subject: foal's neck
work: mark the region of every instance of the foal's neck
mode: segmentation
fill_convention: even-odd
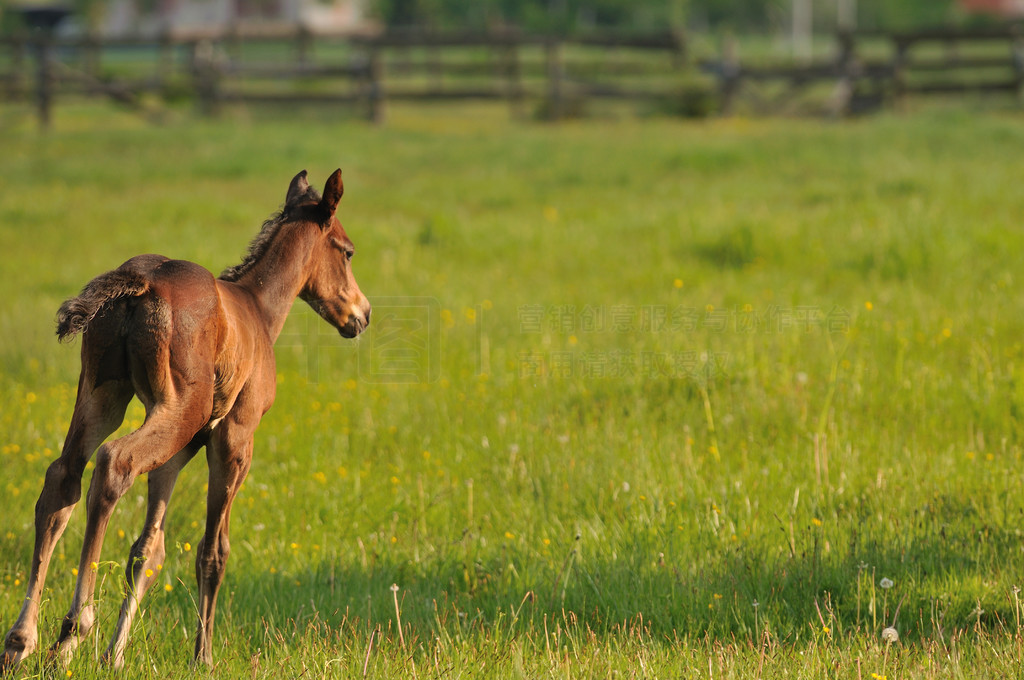
[[[306,282],[308,275],[307,271],[313,247],[314,227],[303,223],[291,223],[280,227],[270,245],[259,259],[238,279],[237,284],[251,294],[257,302],[260,321],[267,329],[271,339],[277,341],[292,305]]]

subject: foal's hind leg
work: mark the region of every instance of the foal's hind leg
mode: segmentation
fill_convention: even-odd
[[[131,630],[132,622],[144,595],[157,578],[165,559],[164,524],[168,503],[180,471],[194,456],[202,444],[194,440],[166,463],[149,473],[147,514],[141,535],[132,546],[125,569],[126,581],[126,595],[122,605],[115,633],[104,655],[104,659],[114,667],[119,669],[123,664],[123,655]]]
[[[41,598],[50,561],[56,544],[65,529],[74,508],[81,495],[81,480],[86,464],[98,445],[120,425],[133,392],[130,383],[112,379],[93,389],[94,377],[85,368],[80,379],[76,404],[61,455],[48,468],[42,490],[35,508],[35,540],[26,596],[18,619],[6,636],[3,655],[0,659],[0,672],[15,666],[35,649],[38,640],[37,625]]]
[[[76,588],[71,608],[65,617],[54,649],[64,660],[68,660],[82,639],[88,635],[96,621],[92,600],[97,574],[92,567],[100,558],[102,543],[108,523],[117,502],[130,487],[138,474],[151,471],[168,461],[172,456],[186,446],[209,417],[209,410],[200,405],[176,403],[154,407],[141,427],[130,434],[101,446],[97,453],[96,466],[87,496],[87,520]]]

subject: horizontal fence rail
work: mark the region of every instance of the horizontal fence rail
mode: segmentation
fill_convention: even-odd
[[[523,116],[529,101],[539,116],[554,119],[577,115],[591,99],[645,101],[666,104],[666,109],[705,115],[715,109],[727,115],[752,100],[754,112],[779,112],[803,91],[817,87],[832,88],[824,110],[839,115],[868,110],[919,95],[988,92],[1020,93],[1024,82],[1024,40],[1018,25],[979,30],[938,29],[899,33],[851,32],[835,34],[832,56],[812,61],[771,64],[740,61],[735,40],[725,40],[718,58],[690,60],[685,36],[680,32],[635,33],[607,32],[566,37],[529,34],[511,30],[481,33],[396,30],[377,35],[329,35],[291,26],[240,26],[225,32],[168,33],[147,37],[58,37],[42,32],[0,36],[0,96],[9,101],[35,101],[44,125],[55,96],[98,96],[145,111],[155,101],[189,97],[210,114],[226,103],[335,104],[357,107],[370,120],[384,120],[387,101],[505,100],[515,115]]]

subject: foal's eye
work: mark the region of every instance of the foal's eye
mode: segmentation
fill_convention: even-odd
[[[347,260],[351,260],[354,255],[354,251],[351,247],[341,240],[336,238],[332,238],[331,243],[334,247],[343,252]]]

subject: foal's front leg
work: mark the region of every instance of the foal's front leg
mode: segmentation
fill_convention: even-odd
[[[158,578],[158,573],[165,561],[164,524],[168,504],[180,471],[195,455],[201,445],[194,440],[166,463],[149,473],[147,515],[142,533],[132,546],[125,569],[125,581],[126,593],[121,608],[116,630],[104,655],[104,661],[119,669],[123,664],[123,655],[130,635],[132,623],[145,593]]]
[[[196,559],[196,572],[199,594],[198,602],[199,618],[195,649],[195,660],[212,666],[212,636],[217,597],[223,579],[230,550],[229,539],[229,526],[231,505],[249,470],[253,450],[252,427],[243,427],[224,421],[215,432],[207,451],[209,474],[206,526],[204,535],[199,544]]]

